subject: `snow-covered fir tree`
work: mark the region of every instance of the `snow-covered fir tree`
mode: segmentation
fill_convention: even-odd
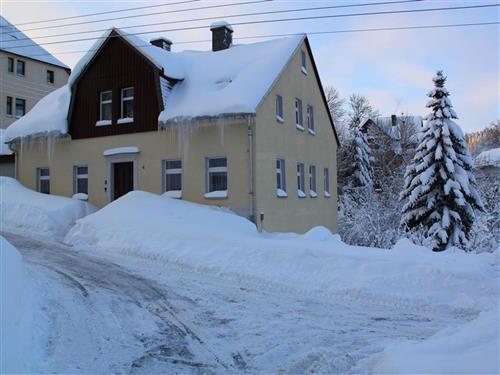
[[[367,139],[366,134],[358,126],[354,130],[354,152],[353,175],[353,182],[355,186],[372,186],[373,182],[373,169],[371,163],[373,159],[371,155],[371,151]]]
[[[466,146],[463,133],[460,128],[453,120],[458,118],[448,97],[450,92],[444,87],[446,78],[439,70],[433,80],[435,88],[428,93],[430,100],[426,106],[432,110],[425,118],[426,123],[422,131],[416,153],[405,174],[405,185],[400,197],[405,203],[402,210],[402,223],[406,231],[421,231],[422,235],[433,240],[435,252],[454,246],[465,248],[469,239],[469,234],[475,218],[474,209],[482,209],[483,205],[475,187],[475,179],[472,173],[473,161]]]

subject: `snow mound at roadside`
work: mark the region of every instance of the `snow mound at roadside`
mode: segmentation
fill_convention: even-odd
[[[26,353],[29,353],[34,313],[34,306],[31,281],[29,278],[24,266],[22,256],[10,243],[0,236],[0,306],[1,316],[0,327],[0,351],[2,360],[0,362],[0,373],[14,373],[25,372]]]
[[[76,220],[98,210],[94,206],[88,203],[73,199],[52,195],[42,194],[26,188],[16,180],[8,177],[0,177],[0,230],[5,230],[18,233],[28,233],[31,237],[34,234],[46,237],[51,237],[62,238],[74,224]]]
[[[477,309],[490,308],[498,300],[498,256],[490,254],[438,253],[418,251],[409,245],[398,251],[349,246],[323,228],[316,228],[304,235],[258,233],[253,224],[227,210],[187,202],[135,190],[93,214],[79,220],[65,238],[65,242],[80,248],[125,260],[124,255],[129,256],[130,262],[151,261],[171,267],[182,267],[199,272],[205,272],[236,280],[241,279],[263,287],[273,285],[290,290],[340,295],[348,299],[364,300],[368,299],[392,305],[399,303],[414,305],[418,308],[434,304]]]
[[[374,372],[383,374],[392,373],[419,373],[424,374],[439,373],[456,374],[460,373],[469,374],[500,374],[499,312],[497,308],[480,314],[478,318],[462,326],[444,329],[428,339],[421,342],[408,342],[395,344],[387,347],[374,367]]]

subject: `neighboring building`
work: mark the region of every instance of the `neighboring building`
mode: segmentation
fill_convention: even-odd
[[[33,108],[40,99],[56,89],[66,84],[70,73],[70,69],[29,38],[0,15],[0,129],[4,129]],[[2,144],[0,148],[0,175],[14,176],[14,154]],[[0,138],[1,143],[4,138]]]
[[[475,168],[480,171],[486,175],[489,175],[495,177],[500,177],[500,148],[490,149],[491,150],[481,152],[475,159]]]
[[[337,191],[336,155],[338,140],[307,37],[303,35],[245,45],[232,45],[232,27],[225,23],[212,24],[213,51],[170,52],[171,42],[166,39],[154,39],[148,46],[140,39],[114,28],[108,31],[75,67],[67,85],[46,97],[31,112],[8,129],[6,137],[18,154],[17,177],[24,185],[42,192],[68,196],[87,193],[89,202],[102,206],[135,189],[159,193],[195,202],[228,207],[255,222],[262,230],[304,232],[314,226],[323,225],[336,233]]]

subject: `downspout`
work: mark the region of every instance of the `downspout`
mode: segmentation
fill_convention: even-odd
[[[254,143],[253,141],[252,116],[247,114],[247,127],[248,149],[248,185],[249,199],[248,203],[249,219],[257,225],[256,221],[255,208],[254,180],[254,176],[253,147]]]

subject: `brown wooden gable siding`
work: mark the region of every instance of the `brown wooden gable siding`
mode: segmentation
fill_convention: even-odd
[[[159,70],[142,55],[120,37],[111,37],[102,47],[100,51],[80,77],[74,89],[69,120],[69,133],[73,139],[88,138],[158,130],[158,115],[164,105],[158,100],[161,96],[159,90]],[[126,124],[117,124],[121,109],[121,88],[134,87],[134,122]],[[112,124],[105,126],[95,126],[100,116],[100,91],[112,90],[113,109]]]

